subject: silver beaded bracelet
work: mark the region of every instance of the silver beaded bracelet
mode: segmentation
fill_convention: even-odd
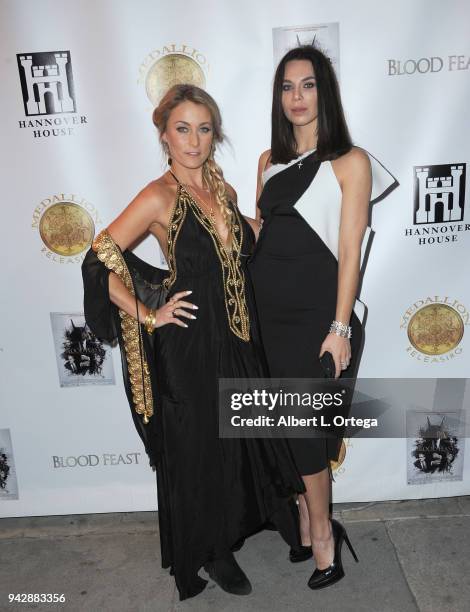
[[[336,335],[350,339],[352,336],[352,327],[345,324],[335,320],[332,321],[330,328],[330,333],[335,333]]]

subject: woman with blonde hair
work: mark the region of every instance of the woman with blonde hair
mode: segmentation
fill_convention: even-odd
[[[273,522],[291,546],[300,546],[292,494],[305,489],[283,441],[218,438],[218,378],[263,377],[262,360],[249,290],[245,282],[246,259],[254,247],[256,222],[244,218],[236,206],[236,192],[224,180],[222,171],[214,159],[215,148],[223,139],[221,116],[214,99],[202,89],[191,85],[177,85],[170,89],[152,115],[170,167],[160,178],[149,183],[111,224],[97,236],[83,263],[86,321],[97,336],[109,340],[118,337],[123,360],[124,381],[135,424],[157,475],[162,566],[171,568],[182,600],[200,593],[208,582],[197,574],[202,566],[224,590],[239,595],[251,592],[251,584],[233,555],[246,537]],[[156,269],[129,252],[130,246],[148,232],[156,238],[166,256],[168,271]]]

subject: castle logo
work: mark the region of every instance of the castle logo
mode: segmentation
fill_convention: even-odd
[[[195,85],[202,88],[206,87],[206,74],[209,69],[207,58],[196,48],[186,45],[170,44],[153,51],[146,57],[139,70],[139,82],[144,84],[147,95],[153,106],[157,105],[168,89],[177,84],[186,83]]]
[[[415,167],[415,203],[414,224],[421,224],[463,221],[465,187],[465,164],[424,167]]]
[[[96,225],[102,224],[95,206],[74,194],[59,194],[44,199],[33,211],[32,228],[38,231],[43,244],[42,251],[45,256],[57,263],[81,263],[94,238]]]
[[[466,163],[454,163],[456,164],[431,165],[414,167],[414,206],[413,217],[414,227],[405,229],[405,236],[417,237],[419,245],[439,244],[456,242],[460,233],[470,230],[470,224],[464,222],[466,167]]]
[[[447,295],[443,298],[435,296],[418,300],[404,313],[400,327],[406,330],[409,342],[407,350],[410,356],[425,363],[436,363],[448,361],[461,354],[463,349],[461,344],[464,334],[465,325],[470,325],[470,314],[465,306],[457,300],[451,300]]]
[[[17,60],[25,114],[28,117],[35,117],[37,119],[19,120],[19,128],[32,128],[34,138],[67,135],[73,135],[74,126],[87,123],[86,117],[75,115],[77,111],[70,51],[56,51],[54,52],[22,53],[17,55]]]
[[[72,113],[76,112],[76,105],[74,93],[70,51],[58,51],[60,52],[19,54],[17,58],[25,110],[27,116],[36,115]]]

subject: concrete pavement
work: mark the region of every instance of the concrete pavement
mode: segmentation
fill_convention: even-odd
[[[252,582],[253,594],[243,597],[228,595],[211,581],[203,592],[195,598],[179,602],[173,579],[160,565],[157,513],[151,512],[0,519],[0,611],[24,610],[82,612],[118,612],[235,611],[274,612],[315,610],[321,612],[466,612],[470,607],[470,497],[335,505],[335,517],[344,523],[360,561],[357,565],[345,545],[342,550],[346,577],[334,586],[317,592],[312,591],[305,585],[313,570],[313,561],[293,565],[287,560],[288,548],[275,531],[265,531],[249,539],[236,556]],[[65,603],[8,603],[8,593],[65,593]]]

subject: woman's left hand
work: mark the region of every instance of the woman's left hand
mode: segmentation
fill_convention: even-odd
[[[329,351],[333,358],[336,367],[335,378],[339,378],[341,374],[342,370],[346,370],[349,366],[351,358],[351,350],[350,339],[342,337],[334,333],[329,333],[326,337],[321,347],[320,354],[320,358],[324,352]]]

